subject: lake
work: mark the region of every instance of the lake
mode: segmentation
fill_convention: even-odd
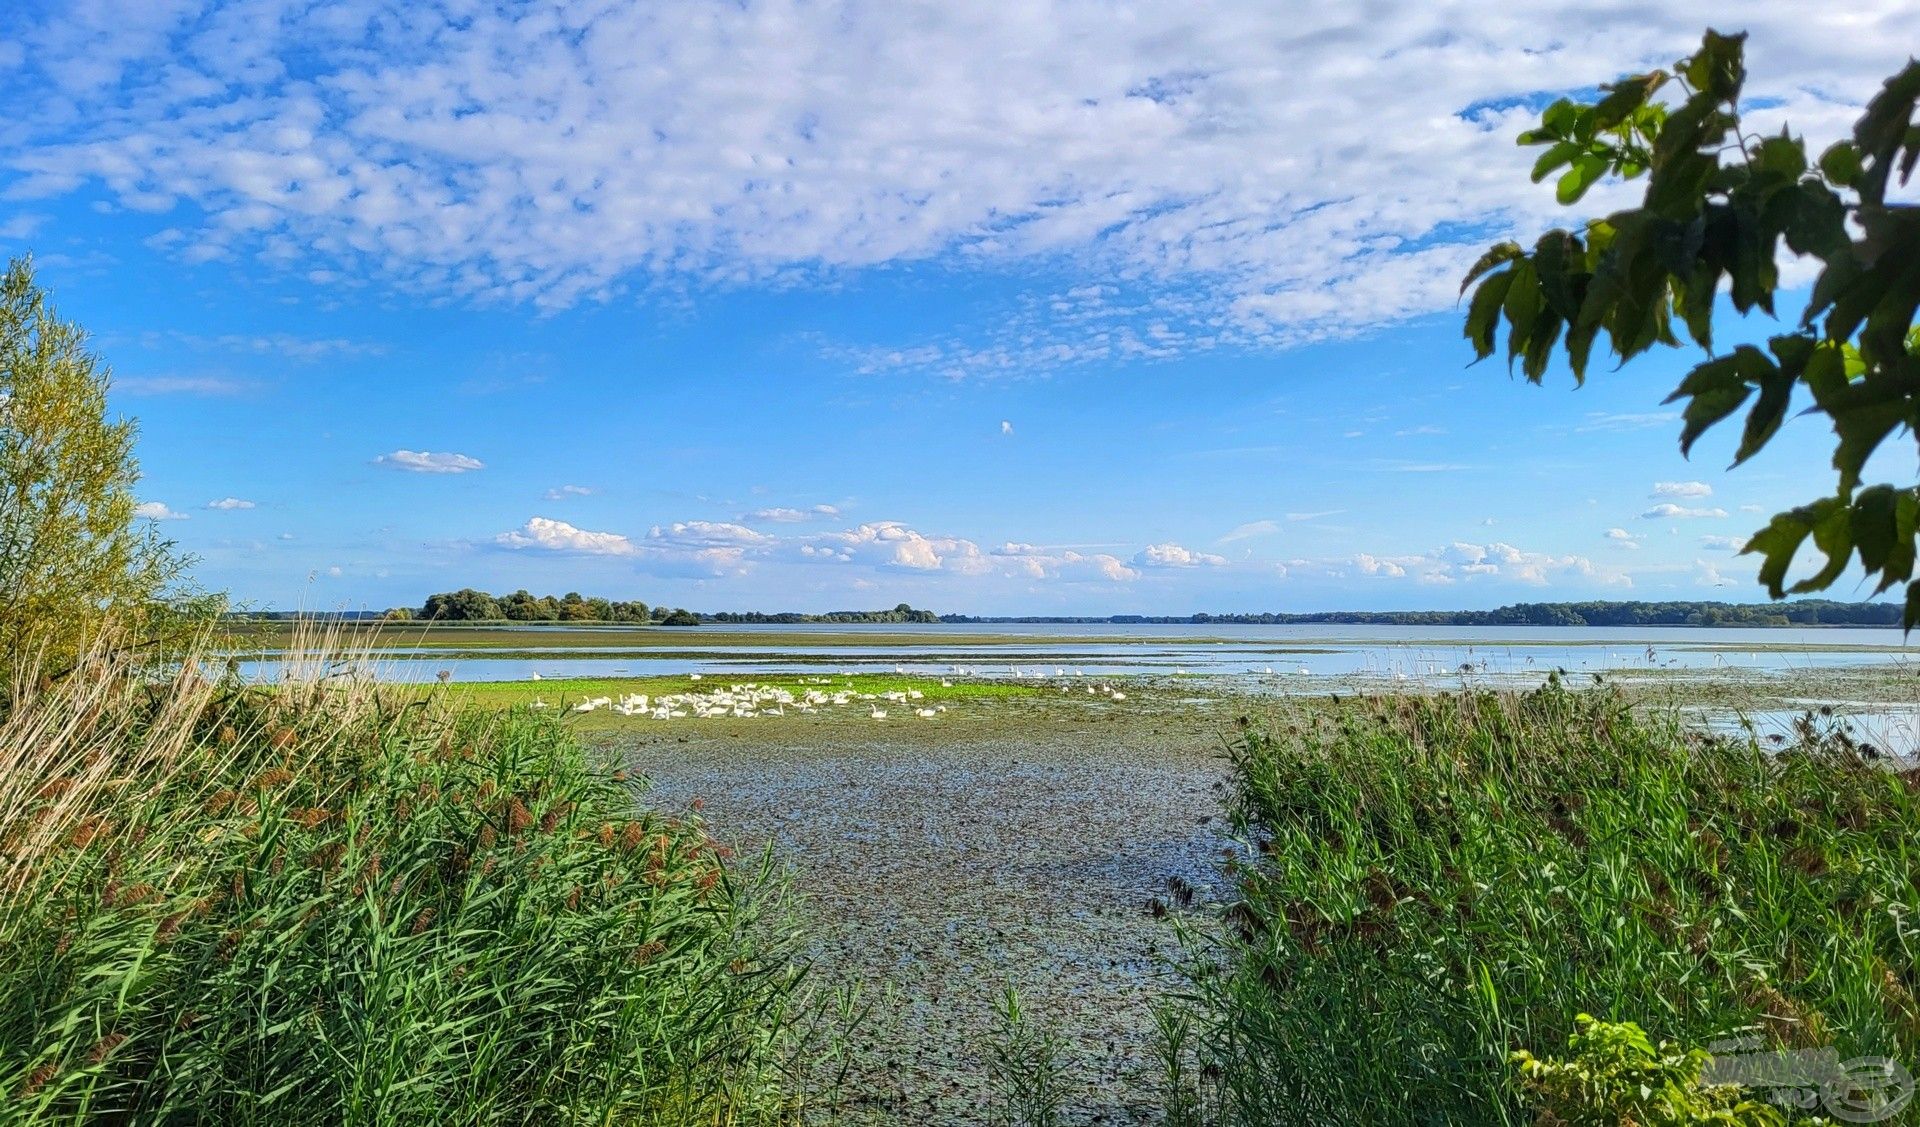
[[[540,626],[489,628],[490,635],[513,635],[513,645],[461,646],[456,629],[438,632],[432,645],[407,645],[408,630],[397,628],[379,651],[378,676],[403,681],[429,680],[446,670],[454,681],[492,681],[542,678],[711,674],[740,677],[759,672],[888,671],[985,677],[1189,675],[1311,685],[1317,679],[1458,683],[1462,675],[1501,682],[1532,682],[1552,672],[1671,676],[1733,670],[1760,676],[1789,676],[1797,671],[1909,663],[1917,653],[1894,628],[1499,627],[1179,624],[901,624],[861,625],[718,625],[680,631],[644,631],[644,644],[635,644],[636,631],[607,631],[607,645],[580,645],[581,627],[564,628],[567,645],[544,642],[542,637],[563,632]],[[270,677],[278,657],[243,664],[243,673]]]

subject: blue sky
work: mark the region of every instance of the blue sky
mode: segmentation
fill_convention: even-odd
[[[1710,439],[1684,462],[1666,395],[1694,356],[1680,352],[1536,389],[1468,359],[1452,297],[1462,265],[1489,239],[1562,221],[1510,139],[1541,94],[1671,59],[1722,13],[1562,5],[1386,7],[1363,22],[1337,11],[1226,4],[979,9],[908,5],[496,5],[56,4],[32,3],[1,44],[0,254],[31,252],[62,313],[87,325],[117,376],[113,407],[140,419],[145,510],[200,561],[199,579],[257,607],[387,607],[458,585],[593,593],[706,608],[827,609],[911,602],[944,611],[1072,613],[1487,606],[1523,599],[1755,596],[1740,537],[1826,486],[1822,427],[1799,419],[1759,461],[1726,474],[1727,445]],[[1765,123],[1785,120],[1823,144],[1906,53],[1893,3],[1799,27],[1794,4],[1743,5]]]

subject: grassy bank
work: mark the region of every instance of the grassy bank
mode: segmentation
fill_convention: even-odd
[[[1181,1037],[1188,1064],[1171,1102],[1188,1124],[1531,1122],[1508,1056],[1519,1049],[1555,1056],[1567,1044],[1579,1013],[1638,1023],[1654,1035],[1693,1045],[1751,1030],[1770,1048],[1834,1048],[1842,1059],[1879,1054],[1913,1066],[1920,1051],[1920,849],[1920,775],[1898,774],[1841,740],[1773,754],[1749,744],[1686,734],[1672,718],[1636,716],[1616,694],[1548,688],[1522,696],[1484,694],[1360,699],[1295,708],[1242,732],[1235,748],[1236,815],[1254,847],[1222,934],[1194,940],[1193,985]]]
[[[100,663],[18,695],[0,728],[0,1090],[0,1122],[435,1123],[773,1123],[793,1115],[794,1005],[801,978],[778,927],[757,915],[757,890],[697,823],[647,814],[620,777],[597,769],[553,721],[353,684],[241,688],[186,677],[154,685],[132,669]]]

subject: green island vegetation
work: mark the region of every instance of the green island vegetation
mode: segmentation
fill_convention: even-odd
[[[189,563],[134,519],[132,425],[106,421],[106,373],[15,261],[0,288],[0,997],[0,1122],[726,1125],[912,1121],[942,1093],[900,1092],[863,1120],[842,1087],[856,1074],[901,1075],[894,1046],[861,1038],[883,1014],[817,970],[775,855],[736,855],[697,812],[661,809],[610,740],[533,701],[688,686],[681,677],[407,686],[330,673],[257,684],[206,672],[283,622],[237,619],[185,583]],[[1175,1126],[1456,1123],[1641,1125],[1920,1122],[1907,1069],[1920,1061],[1920,770],[1810,722],[1797,737],[1711,736],[1606,684],[1576,687],[1556,676],[1534,690],[1222,698],[1161,693],[1128,734],[1167,758],[1173,726],[1217,721],[1220,701],[1247,715],[1226,738],[1227,812],[1243,849],[1211,850],[1219,892],[1179,879],[1135,915],[1163,930],[1175,988],[1153,1007],[1153,1116]],[[1596,104],[1557,101],[1527,136],[1567,205],[1605,176],[1648,180],[1645,205],[1539,241],[1496,246],[1470,275],[1466,334],[1484,357],[1506,323],[1510,356],[1537,380],[1561,346],[1578,374],[1603,330],[1623,360],[1686,333],[1705,348],[1723,279],[1737,309],[1772,309],[1777,243],[1823,263],[1806,316],[1768,344],[1706,359],[1682,384],[1684,444],[1752,400],[1740,458],[1766,446],[1798,385],[1836,426],[1836,493],[1776,518],[1750,542],[1774,596],[1827,589],[1855,556],[1882,590],[1907,582],[1906,604],[1540,604],[1496,624],[1753,624],[1916,620],[1920,494],[1858,480],[1868,452],[1920,413],[1920,209],[1887,203],[1888,185],[1920,164],[1920,63],[1893,77],[1845,141],[1810,160],[1800,139],[1740,132],[1741,38],[1709,34],[1692,59],[1609,87]],[[1000,813],[969,801],[999,775],[1030,800],[1032,747],[1065,737],[1077,762],[1098,762],[1075,696],[1036,685],[860,674],[851,685],[1007,710],[1008,721],[958,770],[867,741],[885,777],[937,776],[936,801],[906,813],[918,840],[962,826],[980,837],[935,840],[960,875],[1007,864],[1035,899],[996,911],[996,938],[1099,869],[1054,853],[1088,810],[1072,792],[1038,796],[1045,831],[1001,841]],[[1046,1127],[1067,1121],[1078,1042],[1008,987],[972,1052],[992,1087],[974,1119]],[[435,623],[559,622],[633,627],[724,620],[634,603],[459,591],[430,598],[419,614]],[[742,746],[756,786],[793,771],[817,803],[858,788],[850,747],[783,764],[735,728],[704,739]],[[882,892],[907,873],[888,810],[863,810],[853,840]],[[1774,1103],[1764,1074],[1732,1087],[1719,1066],[1747,1053],[1808,1062],[1800,1107]],[[869,616],[734,616],[736,622],[936,622],[905,604]],[[1829,565],[1791,586],[1785,569],[1809,538]],[[1138,757],[1100,801],[1152,791]],[[1207,789],[1179,792],[1187,825],[1215,818]],[[928,951],[944,921],[887,919]],[[953,969],[975,980],[1002,971],[987,952]],[[1110,850],[1156,831],[1125,818]],[[362,636],[336,622],[310,652]],[[662,765],[695,736],[660,735]],[[799,674],[734,677],[797,687]]]

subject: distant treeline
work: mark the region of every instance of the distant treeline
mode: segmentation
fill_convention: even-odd
[[[420,608],[398,608],[384,612],[343,612],[315,615],[292,612],[255,612],[234,617],[267,620],[313,617],[349,620],[374,619],[462,622],[620,623],[689,626],[705,623],[726,624],[939,624],[1319,624],[1468,626],[1900,626],[1902,609],[1898,603],[1813,600],[1750,604],[1699,601],[1520,603],[1489,610],[1203,613],[1181,616],[1116,615],[1106,616],[1000,616],[940,615],[902,603],[888,610],[823,612],[701,612],[569,594],[535,597],[523,589],[502,597],[471,589],[431,595]]]
[[[1752,604],[1693,601],[1631,602],[1518,603],[1491,610],[1431,611],[1363,611],[1227,613],[1180,616],[1117,615],[1098,617],[989,617],[946,615],[940,621],[951,623],[1203,624],[1319,624],[1478,626],[1692,626],[1715,627],[1808,625],[1900,626],[1902,609],[1899,603],[1803,600],[1787,602]]]
[[[419,608],[395,608],[378,617],[396,621],[590,623],[645,624],[672,626],[695,626],[704,622],[784,624],[813,623],[865,624],[872,623],[936,623],[940,620],[932,611],[918,610],[903,602],[890,610],[830,612],[818,615],[793,612],[734,612],[698,613],[684,609],[583,596],[574,591],[561,596],[534,596],[524,589],[501,596],[470,588],[430,595]]]
[[[902,623],[934,624],[943,620],[932,611],[913,608],[908,604],[902,603],[889,610],[871,611],[833,611],[820,614],[809,614],[794,612],[716,612],[699,616],[703,621],[717,623],[751,624],[755,623],[772,624],[835,623],[855,624]]]

